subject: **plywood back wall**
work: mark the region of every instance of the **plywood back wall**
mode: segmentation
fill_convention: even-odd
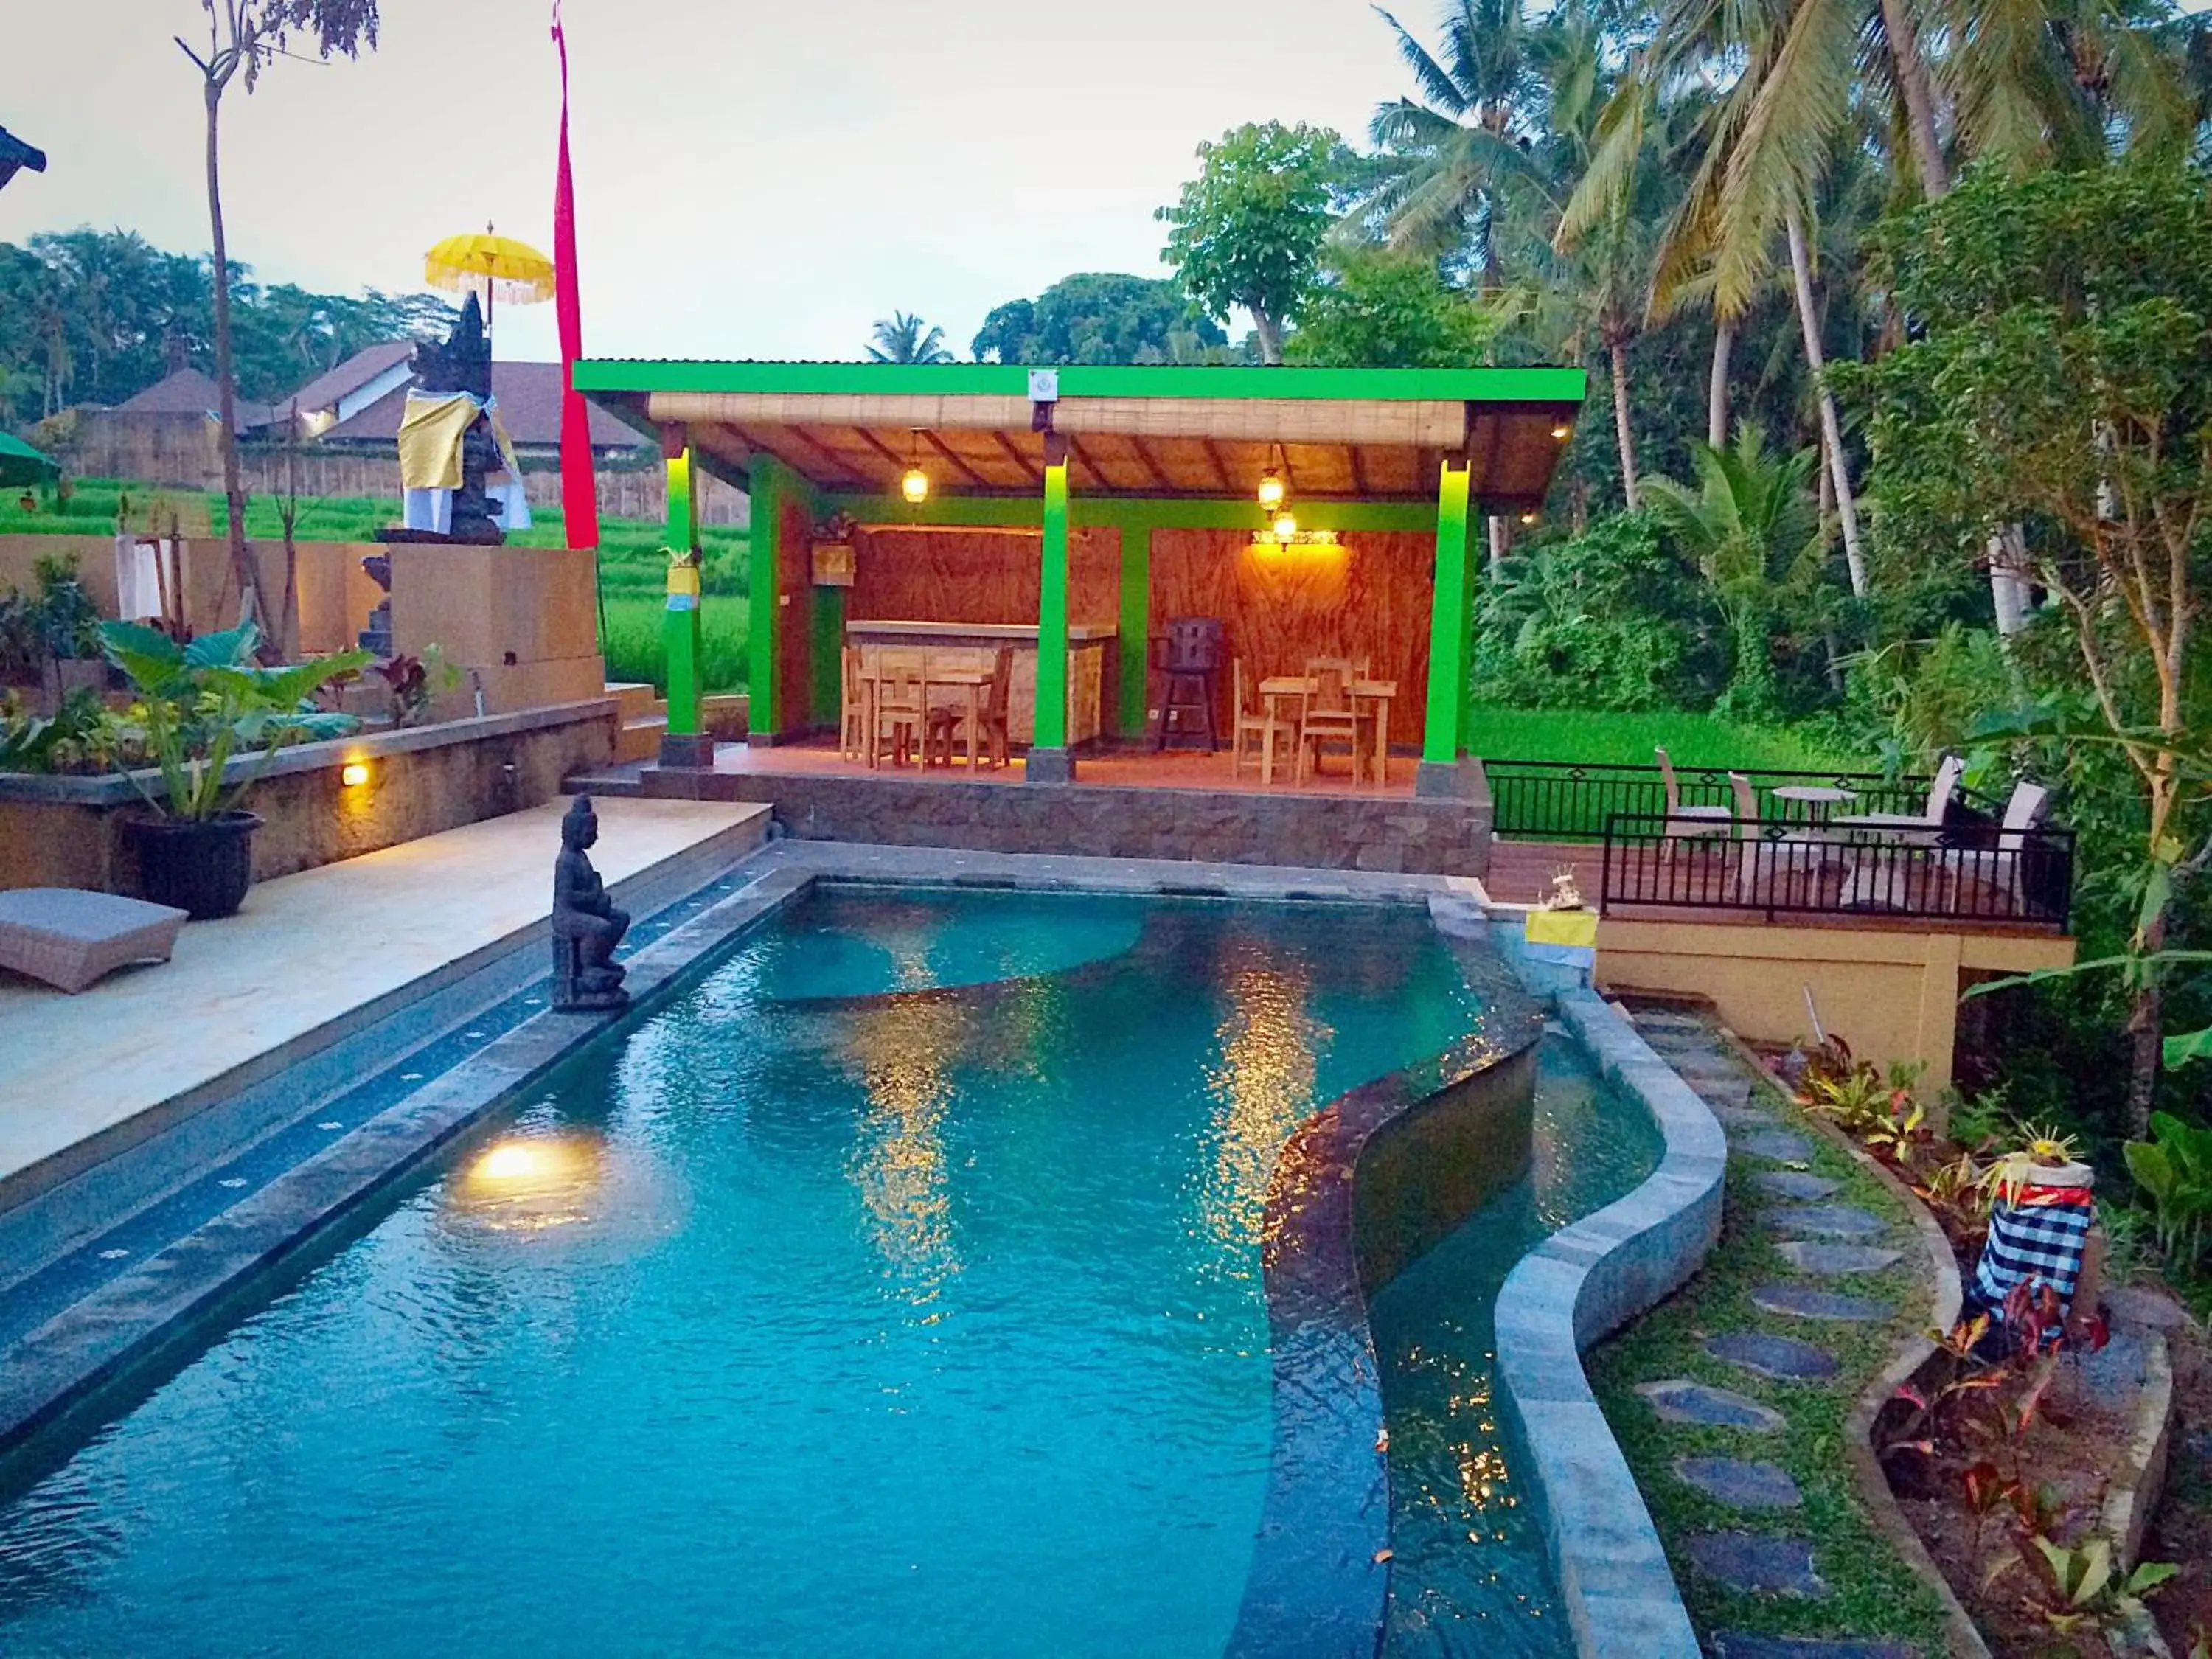
[[[1039,617],[1041,538],[1037,534],[873,528],[855,532],[855,571],[848,613],[853,619],[1035,625]],[[1115,531],[1079,526],[1070,532],[1070,620],[1082,624],[1111,624],[1118,615],[1119,538]]]
[[[1435,538],[1415,532],[1356,532],[1346,535],[1340,547],[1255,550],[1245,531],[1160,531],[1153,534],[1151,573],[1151,628],[1157,635],[1174,617],[1218,617],[1224,620],[1228,652],[1243,658],[1253,678],[1301,672],[1310,656],[1340,654],[1370,659],[1372,674],[1399,684],[1392,716],[1392,740],[1406,744],[1419,741],[1425,700]],[[1230,729],[1234,678],[1224,665],[1216,715],[1224,733]],[[1161,687],[1154,684],[1150,706],[1157,707]]]

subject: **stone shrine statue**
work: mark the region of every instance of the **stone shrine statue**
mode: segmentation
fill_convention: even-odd
[[[554,982],[552,1005],[558,1011],[617,1010],[628,1006],[628,994],[622,987],[626,970],[611,960],[631,921],[627,913],[612,905],[586,854],[598,836],[598,823],[589,796],[580,794],[574,799],[562,821],[562,848],[556,865],[551,927]]]
[[[408,528],[378,532],[378,540],[496,544],[504,541],[502,506],[489,498],[486,476],[509,465],[492,426],[492,359],[477,297],[471,292],[446,341],[417,343],[410,364],[416,378],[407,394],[399,442],[403,485],[434,485],[451,493],[450,518],[430,528],[410,514]],[[416,488],[414,495],[427,495],[434,492]]]

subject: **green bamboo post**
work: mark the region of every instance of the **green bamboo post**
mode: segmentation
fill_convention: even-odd
[[[1142,738],[1146,728],[1149,665],[1151,528],[1133,525],[1120,530],[1120,600],[1117,621],[1118,690],[1118,732],[1125,738]]]
[[[782,730],[778,677],[780,658],[777,545],[788,483],[781,465],[771,457],[757,453],[751,459],[748,478],[750,508],[748,568],[748,731],[753,742],[771,743]]]
[[[1043,489],[1040,613],[1033,740],[1026,767],[1026,777],[1032,782],[1066,782],[1073,780],[1073,765],[1067,749],[1066,717],[1068,678],[1068,481],[1066,458],[1048,448]]]
[[[667,721],[659,758],[664,767],[711,766],[713,741],[702,732],[700,667],[702,653],[701,573],[696,503],[688,434],[680,425],[663,428],[663,450],[666,478],[669,562],[664,626]]]
[[[1460,774],[1467,716],[1472,598],[1468,560],[1470,471],[1463,463],[1455,467],[1448,459],[1440,472],[1427,697],[1422,760],[1416,776],[1416,794],[1429,796],[1458,795],[1466,792]]]

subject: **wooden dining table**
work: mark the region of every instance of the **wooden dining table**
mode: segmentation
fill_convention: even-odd
[[[1347,692],[1357,725],[1362,703],[1371,705],[1372,712],[1368,717],[1375,728],[1371,766],[1378,787],[1387,784],[1390,707],[1399,688],[1395,680],[1358,679],[1348,683]],[[1302,701],[1318,693],[1318,680],[1307,676],[1275,676],[1261,679],[1257,689],[1270,719],[1281,720],[1296,732],[1302,724],[1303,707],[1289,716],[1283,714],[1282,699],[1296,697]],[[1261,778],[1263,787],[1273,785],[1273,747],[1271,740],[1262,744]],[[1361,761],[1356,748],[1353,756],[1353,785],[1358,787]]]
[[[920,678],[924,712],[922,731],[922,766],[927,766],[927,712],[931,705],[931,693],[940,689],[963,691],[968,732],[968,763],[970,771],[979,770],[982,730],[981,716],[983,690],[992,684],[992,672],[987,668],[934,665],[925,659]],[[858,673],[863,692],[866,726],[866,763],[869,769],[880,769],[880,708],[884,684],[900,676],[885,672],[879,658],[864,656]]]

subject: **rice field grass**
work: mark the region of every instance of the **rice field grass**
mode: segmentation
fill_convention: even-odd
[[[1879,770],[1869,757],[1836,752],[1796,727],[1743,724],[1700,714],[1660,712],[1620,713],[1551,709],[1521,709],[1478,703],[1472,713],[1471,748],[1484,758],[1651,766],[1655,746],[1665,746],[1673,762],[1680,767],[1827,770]]]
[[[663,635],[664,604],[659,594],[616,591],[611,587],[605,595],[605,637],[603,647],[609,680],[650,681],[665,694],[666,680]],[[710,693],[745,690],[748,664],[746,611],[742,603],[732,599],[717,604],[711,599],[702,609],[702,676],[703,689]]]

